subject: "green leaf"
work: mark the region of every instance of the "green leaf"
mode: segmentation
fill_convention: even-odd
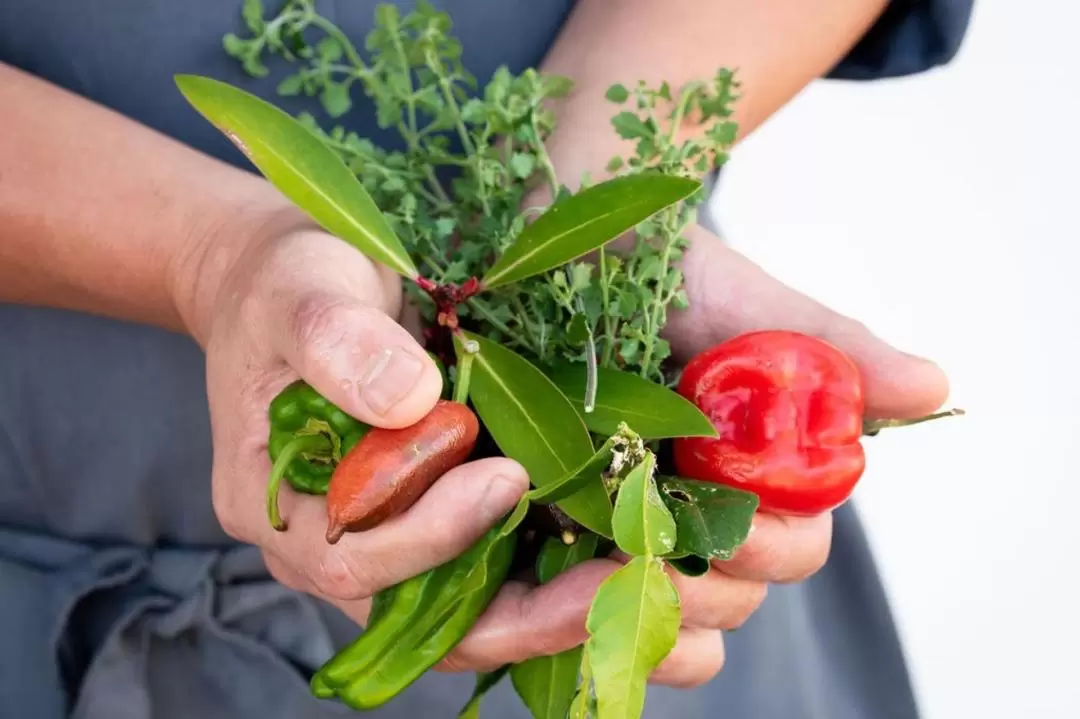
[[[464,352],[463,341],[475,342],[480,348],[474,359],[469,393],[477,412],[503,454],[517,461],[526,469],[534,486],[542,487],[555,482],[588,461],[594,454],[591,438],[579,415],[558,388],[538,369],[522,357],[490,340],[467,332],[454,335],[455,350],[460,358]],[[585,487],[557,504],[570,517],[588,529],[606,537],[611,537],[611,501],[600,483]]]
[[[618,237],[655,213],[693,194],[702,185],[696,180],[659,174],[635,174],[612,179],[585,189],[557,202],[521,232],[515,241],[485,274],[483,283],[488,289],[521,280],[546,271],[579,257]]]
[[[535,159],[532,155],[523,153],[515,153],[512,157],[510,163],[510,167],[515,177],[525,179],[532,175],[535,168]]]
[[[587,374],[582,364],[564,364],[551,371],[550,377],[576,408],[591,431],[600,434],[611,434],[617,431],[619,424],[623,422],[645,439],[660,439],[696,436],[714,437],[718,434],[709,419],[689,400],[671,389],[633,374],[609,368],[597,368],[597,386],[596,405],[592,413],[583,412]]]
[[[330,83],[325,86],[320,96],[320,100],[327,113],[332,117],[336,118],[345,114],[352,106],[348,85],[341,83]]]
[[[651,127],[637,115],[631,112],[625,111],[613,117],[611,122],[619,136],[625,139],[648,139],[654,136],[655,130]]]
[[[541,504],[548,504],[557,502],[573,495],[591,483],[600,484],[603,473],[611,463],[613,449],[619,438],[613,435],[584,464],[576,468],[558,480],[547,485],[531,490],[526,497],[533,502]]]
[[[500,536],[507,536],[517,529],[517,528],[526,517],[530,506],[530,501],[531,497],[528,494],[520,499],[518,503],[505,521],[500,531]]]
[[[606,99],[612,102],[621,104],[629,98],[629,92],[625,86],[621,84],[613,84],[607,91],[605,95]]]
[[[592,690],[592,677],[587,646],[585,646],[582,653],[580,681],[569,712],[568,719],[594,719],[598,714],[595,695]]]
[[[672,551],[676,543],[676,523],[657,491],[654,477],[655,467],[655,456],[651,451],[647,451],[644,458],[626,477],[620,487],[614,509],[613,522],[614,539],[621,550],[632,556],[662,556]]]
[[[337,61],[343,57],[343,49],[339,41],[332,37],[324,37],[316,44],[316,50],[320,58],[325,62],[332,63]]]
[[[417,270],[401,243],[377,206],[354,175],[335,152],[297,120],[270,104],[246,92],[210,78],[180,74],[176,79],[179,89],[194,107],[233,141],[272,184],[331,233],[352,245],[373,259],[410,278],[417,276]]]
[[[619,156],[613,156],[608,162],[604,168],[609,172],[615,172],[623,166],[624,162],[623,158]]]
[[[244,0],[241,13],[247,27],[254,33],[261,33],[264,23],[263,15],[264,11],[261,0]]]
[[[696,555],[703,558],[725,560],[730,559],[748,536],[753,517],[759,505],[759,498],[751,493],[718,484],[674,477],[659,477],[658,482],[659,491],[676,522],[677,538],[673,553],[677,555]]]
[[[541,656],[526,661],[511,668],[511,679],[515,689],[535,719],[565,719],[577,689],[579,671],[582,663],[582,647],[577,647],[552,656]],[[572,567],[594,557],[600,540],[596,534],[582,534],[574,544],[568,546],[558,539],[550,537],[541,549],[537,563],[537,578],[541,584],[545,584],[558,575]]]
[[[303,89],[303,76],[299,74],[294,74],[286,77],[277,85],[277,93],[283,96],[295,96]]]
[[[658,559],[636,556],[630,562],[607,578],[599,587],[588,614],[586,626],[590,636],[585,645],[598,703],[599,717],[639,718],[642,714],[648,677],[675,646],[681,622],[680,599],[676,588]]]
[[[458,719],[480,719],[480,705],[485,694],[497,685],[510,670],[510,665],[505,665],[493,671],[484,673],[478,672],[476,676],[476,684],[472,695],[467,703],[458,714]]]

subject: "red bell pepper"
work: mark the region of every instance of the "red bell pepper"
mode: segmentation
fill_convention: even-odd
[[[837,348],[820,339],[795,332],[771,330],[746,333],[704,351],[688,362],[677,390],[704,411],[718,431],[718,438],[681,438],[674,441],[674,461],[677,471],[687,478],[724,484],[755,493],[760,499],[760,511],[793,515],[813,515],[833,509],[848,499],[865,470],[865,455],[859,439],[886,426],[900,426],[961,412],[951,411],[912,420],[864,421],[865,402],[861,375],[853,361]]]

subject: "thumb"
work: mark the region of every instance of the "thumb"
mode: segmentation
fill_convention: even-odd
[[[373,426],[399,428],[413,424],[432,410],[442,392],[442,376],[433,361],[409,332],[380,309],[357,298],[330,291],[316,290],[297,296],[282,298],[283,311],[274,312],[270,333],[274,348],[283,359],[321,394],[348,414]]]
[[[687,310],[672,313],[667,329],[674,352],[683,359],[737,334],[761,329],[785,329],[819,337],[838,347],[852,358],[864,378],[868,415],[876,417],[907,418],[928,414],[941,406],[947,398],[949,390],[947,378],[940,368],[931,361],[902,352],[877,337],[861,323],[838,313],[773,278],[748,259],[725,245],[705,228],[694,227],[688,234],[691,244],[684,257],[683,266],[690,303]]]

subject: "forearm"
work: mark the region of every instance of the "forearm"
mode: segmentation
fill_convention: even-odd
[[[655,87],[666,80],[675,89],[689,82],[711,79],[722,66],[736,71],[740,97],[734,108],[741,140],[814,80],[829,71],[857,42],[885,8],[888,0],[711,0],[705,3],[698,0],[580,0],[559,38],[543,63],[543,70],[574,78],[576,90],[558,106],[559,128],[550,145],[562,181],[575,184],[584,170],[598,176],[610,157],[627,149],[609,125],[613,107],[603,99],[606,89],[615,82],[631,86],[642,80]],[[680,132],[694,133],[693,118],[688,118]]]
[[[0,239],[0,301],[72,309],[197,333],[194,316],[202,292],[216,284],[216,276],[246,244],[246,237],[268,223],[297,221],[287,201],[263,179],[203,155],[120,115],[0,63]]]

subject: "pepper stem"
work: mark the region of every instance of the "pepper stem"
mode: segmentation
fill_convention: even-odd
[[[951,409],[949,410],[909,419],[885,419],[863,420],[863,436],[875,436],[883,429],[898,427],[910,426],[951,416],[961,416],[965,414],[965,411],[961,409]]]
[[[471,373],[474,356],[479,349],[476,342],[469,340],[463,342],[465,351],[457,365],[457,374],[454,388],[453,401],[463,404],[467,402],[471,378]]]
[[[331,443],[328,437],[320,434],[297,435],[282,449],[273,465],[267,489],[266,505],[270,524],[276,531],[285,531],[287,524],[281,516],[278,504],[278,496],[282,480],[288,467],[295,458],[304,453],[311,452],[324,452],[330,448]]]

